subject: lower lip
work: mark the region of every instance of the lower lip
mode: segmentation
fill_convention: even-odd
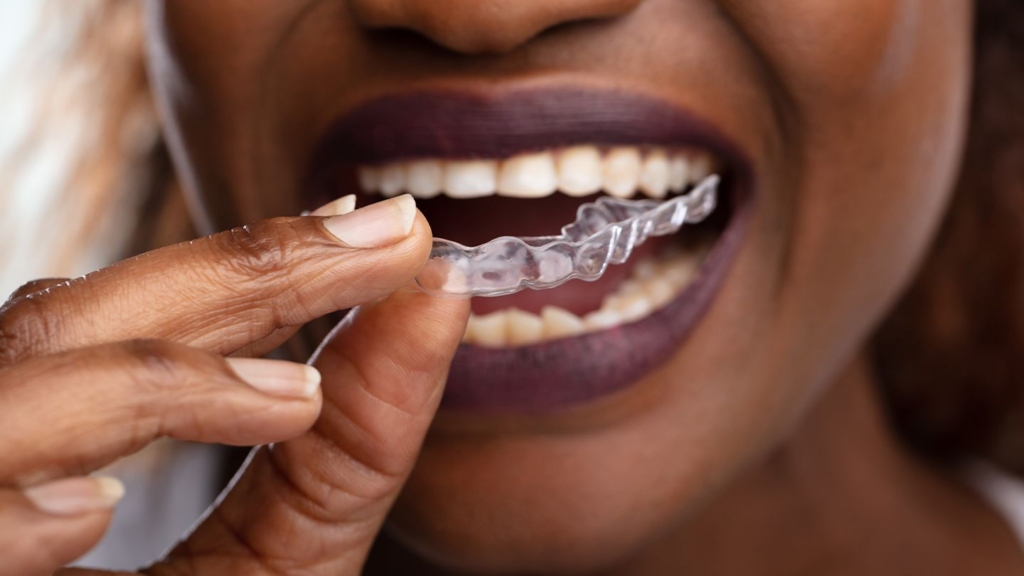
[[[749,178],[744,178],[734,187],[736,204],[731,220],[701,266],[692,282],[670,303],[639,321],[595,333],[523,347],[501,349],[462,344],[454,357],[441,407],[447,411],[489,413],[540,414],[554,412],[592,402],[629,387],[669,360],[684,344],[709,308],[723,282],[745,236],[753,206]]]

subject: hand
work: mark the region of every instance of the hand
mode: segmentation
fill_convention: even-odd
[[[439,399],[448,368],[468,316],[467,302],[432,298],[405,288],[425,261],[430,247],[430,229],[406,197],[340,216],[276,219],[148,253],[74,281],[42,281],[22,287],[0,311],[0,512],[0,574],[49,574],[89,549],[103,534],[120,491],[117,482],[81,476],[162,437],[240,445],[279,443],[259,450],[231,491],[193,534],[148,573],[159,574],[358,573],[383,519],[412,466]],[[305,323],[330,312],[360,305],[315,362],[324,377],[321,387],[317,371],[299,364],[238,357],[265,353],[279,345]]]

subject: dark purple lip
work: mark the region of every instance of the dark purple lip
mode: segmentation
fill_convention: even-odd
[[[750,168],[745,154],[713,125],[688,111],[660,100],[628,92],[563,87],[504,90],[493,89],[468,91],[438,90],[385,95],[358,105],[330,126],[314,155],[313,176],[332,170],[339,164],[364,163],[369,164],[409,158],[500,158],[523,152],[577,144],[622,145],[650,144],[654,145],[699,146],[734,162],[738,169]]]
[[[694,280],[670,303],[639,321],[599,332],[519,348],[499,349],[461,344],[452,363],[442,407],[450,410],[503,413],[540,414],[584,404],[627,388],[670,359],[682,345],[707,311],[742,243],[751,211],[751,203],[744,201],[738,208],[729,225],[702,264]]]
[[[441,408],[461,412],[533,414],[548,413],[590,402],[633,385],[666,361],[682,346],[713,302],[741,245],[753,207],[753,169],[747,155],[710,123],[681,108],[659,100],[626,92],[574,88],[465,91],[428,91],[390,95],[366,102],[345,115],[330,128],[314,156],[312,191],[317,200],[337,196],[337,190],[327,190],[341,165],[383,162],[406,158],[500,158],[523,152],[577,144],[693,146],[708,150],[727,163],[727,199],[733,216],[690,285],[672,302],[640,321],[596,333],[518,348],[496,349],[462,344],[453,361]]]

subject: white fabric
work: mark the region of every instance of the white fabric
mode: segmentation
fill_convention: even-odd
[[[1016,535],[1018,540],[1024,549],[1024,481],[1011,476],[989,463],[982,461],[974,461],[965,466],[964,471],[966,480],[1003,518]]]
[[[221,451],[215,446],[177,442],[145,462],[128,462],[103,472],[120,478],[126,487],[125,497],[118,505],[110,528],[97,547],[76,562],[76,566],[132,571],[157,559],[180,539],[213,501],[216,496],[215,489],[221,468]]]

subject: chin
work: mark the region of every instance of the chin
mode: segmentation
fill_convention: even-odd
[[[461,574],[545,574],[598,573],[626,562],[682,530],[738,471],[738,466],[764,452],[763,444],[741,440],[747,430],[725,424],[730,418],[706,418],[707,406],[699,400],[683,411],[670,392],[679,388],[663,371],[632,388],[632,398],[613,397],[603,406],[584,409],[575,414],[524,424],[520,418],[500,429],[444,418],[435,426],[389,519],[387,535],[424,562]],[[685,442],[687,438],[706,437],[706,442]],[[767,426],[752,417],[750,426]],[[645,392],[644,400],[636,400],[637,392]],[[604,415],[592,417],[603,407]]]
[[[697,476],[676,481],[667,494],[656,472],[609,465],[609,459],[583,455],[575,458],[561,454],[565,450],[557,446],[509,447],[482,445],[476,448],[441,448],[427,452],[399,500],[389,520],[388,535],[427,563],[449,570],[477,574],[544,574],[593,573],[621,564],[670,530],[697,500],[700,488]]]

